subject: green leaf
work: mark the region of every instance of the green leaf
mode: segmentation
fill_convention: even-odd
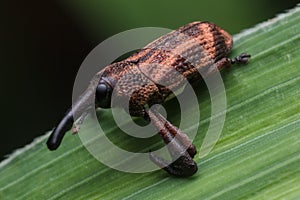
[[[246,52],[252,55],[251,62],[246,66],[236,67],[223,71],[223,78],[226,89],[227,103],[227,109],[225,125],[221,136],[216,146],[208,155],[200,159],[196,156],[199,171],[192,178],[178,178],[170,177],[163,170],[140,174],[133,174],[114,170],[98,162],[82,145],[78,136],[67,134],[62,145],[57,151],[51,152],[46,148],[45,142],[49,134],[36,139],[33,143],[17,151],[0,164],[0,199],[247,199],[295,199],[300,198],[300,71],[300,6],[288,12],[236,35],[232,57],[242,52]],[[149,146],[142,147],[132,139],[121,134],[110,117],[110,111],[100,111],[101,118],[104,126],[108,127],[107,135],[118,146],[135,150],[149,151]],[[205,132],[209,124],[210,112],[210,97],[204,87],[200,86],[195,88],[203,91],[199,92],[201,115],[200,127],[194,143],[199,148],[202,143]],[[174,111],[171,120],[175,124],[179,122],[180,113]],[[169,101],[166,106],[172,109],[177,104],[173,101]],[[82,131],[87,133],[93,131],[92,128]],[[191,105],[191,111],[199,105]],[[110,154],[110,149],[103,149],[106,153]]]

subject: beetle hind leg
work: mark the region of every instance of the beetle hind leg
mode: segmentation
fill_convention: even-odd
[[[217,68],[220,70],[225,67],[229,68],[230,67],[233,65],[238,64],[238,65],[243,64],[247,64],[249,61],[251,57],[251,55],[246,53],[241,53],[240,55],[231,59],[232,58],[224,58],[220,60],[216,63]]]
[[[163,116],[156,112],[151,111],[147,111],[152,124],[159,130],[160,135],[166,144],[168,144],[168,150],[171,156],[172,161],[168,161],[160,157],[159,157],[152,153],[150,153],[150,159],[157,165],[161,168],[165,170],[170,174],[175,176],[184,177],[190,176],[196,173],[198,168],[193,158],[196,153],[196,148],[189,139],[183,132],[166,120]]]
[[[231,64],[246,64],[248,63],[251,56],[250,54],[245,53],[241,53],[240,55],[232,59],[228,59]]]
[[[176,159],[175,161],[171,162],[159,157],[152,153],[150,153],[150,158],[152,162],[153,162],[161,168],[168,172],[169,174],[180,177],[186,177],[191,176],[197,172],[197,165],[189,155],[183,155]]]

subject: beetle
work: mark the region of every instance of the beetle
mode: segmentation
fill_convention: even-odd
[[[165,170],[170,174],[175,176],[184,177],[190,176],[196,173],[198,169],[196,162],[193,159],[197,151],[196,148],[186,134],[172,124],[157,111],[149,109],[153,104],[160,104],[164,102],[173,95],[173,91],[181,87],[182,79],[178,78],[178,73],[190,82],[201,79],[201,76],[208,76],[218,70],[237,64],[246,64],[250,58],[249,54],[243,53],[232,59],[227,57],[233,45],[233,41],[231,35],[216,25],[210,22],[192,22],[155,40],[139,51],[122,61],[110,64],[94,76],[89,86],[54,129],[47,142],[47,145],[50,150],[54,150],[58,148],[66,132],[72,128],[74,121],[82,117],[87,109],[91,109],[91,105],[102,108],[110,108],[113,90],[119,99],[129,99],[129,115],[134,116],[141,117],[151,122],[157,129],[164,142],[171,145],[167,147],[172,159],[173,160],[169,161],[150,153],[150,158],[154,163]],[[125,78],[130,74],[146,83],[141,85],[131,78]],[[161,81],[167,83],[165,86],[157,83]],[[198,70],[203,70],[200,76]],[[118,82],[122,79],[122,83]]]

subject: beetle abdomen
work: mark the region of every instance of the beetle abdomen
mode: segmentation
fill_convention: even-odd
[[[232,46],[232,38],[228,33],[217,26],[209,22],[193,22],[161,37],[149,44],[140,51],[127,59],[127,61],[136,61],[141,71],[148,76],[150,75],[152,80],[155,82],[161,82],[163,77],[164,81],[169,77],[173,80],[176,74],[170,73],[174,69],[188,79],[193,78],[200,68],[208,67],[227,56]],[[156,67],[155,64],[159,64]]]
[[[120,97],[134,96],[135,98],[130,97],[131,110],[138,110],[151,101],[156,102],[163,102],[172,92],[177,91],[184,87],[186,80],[192,81],[201,78],[198,70],[212,71],[213,65],[223,58],[226,58],[232,46],[232,39],[229,34],[217,26],[209,22],[193,22],[169,33],[157,39],[146,46],[138,52],[123,61],[113,64],[105,69],[103,76],[110,77],[114,80],[118,80],[118,82],[122,79],[122,83],[118,83],[117,90]]]
[[[174,54],[179,55],[185,58],[190,58],[196,56],[202,55],[202,57],[207,57],[207,56],[211,59],[217,59],[217,57],[225,57],[228,53],[232,47],[232,39],[230,35],[222,29],[215,25],[209,22],[194,22],[189,24],[188,24],[161,37],[146,46],[145,48],[154,49],[158,49],[163,50],[170,51]]]

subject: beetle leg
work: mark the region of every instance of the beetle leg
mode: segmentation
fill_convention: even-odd
[[[230,67],[235,64],[247,64],[251,56],[252,55],[245,53],[243,53],[238,56],[232,59],[230,58],[224,58],[220,60],[216,63],[217,68],[220,70],[225,67]]]
[[[252,55],[250,55],[246,53],[243,53],[238,56],[232,59],[230,58],[223,58],[215,63],[215,64],[208,68],[208,72],[207,70],[205,73],[201,75],[206,77],[214,73],[219,70],[222,70],[224,68],[230,68],[232,65],[237,64],[246,64],[248,63],[251,56]]]
[[[245,53],[241,53],[240,55],[232,59],[228,59],[231,64],[246,64],[248,63],[251,56],[250,54]]]
[[[88,114],[88,112],[84,112],[79,118],[79,119],[74,122],[72,130],[72,134],[77,134],[79,132],[81,124],[82,125],[84,121],[84,120]]]
[[[170,174],[177,176],[184,177],[193,175],[197,170],[197,165],[193,159],[193,158],[196,153],[196,148],[185,134],[166,120],[163,116],[156,112],[151,111],[147,111],[150,119],[153,124],[158,130],[160,135],[166,144],[168,144],[168,150],[173,160],[172,162],[166,160],[157,156],[150,152],[150,159],[157,165],[165,170]]]
[[[172,124],[167,120],[159,113],[156,113],[156,115],[157,119],[164,123],[164,128],[173,136],[171,137],[167,137],[167,141],[164,142],[169,143],[176,135],[177,140],[183,145],[191,157],[194,158],[194,157],[197,152],[196,148],[192,143],[188,136],[178,128]]]

